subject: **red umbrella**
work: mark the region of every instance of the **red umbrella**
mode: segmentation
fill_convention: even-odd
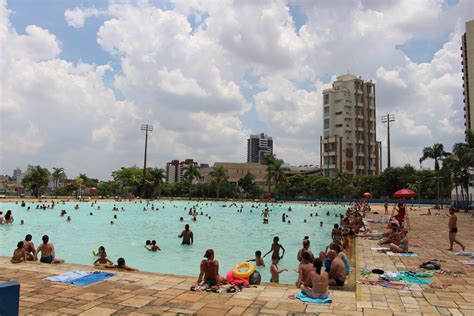
[[[362,197],[368,199],[372,197],[371,193],[370,192],[366,192],[362,194]]]
[[[397,191],[393,194],[394,199],[395,198],[405,198],[416,197],[417,195],[418,194],[414,191],[409,189],[401,189]]]

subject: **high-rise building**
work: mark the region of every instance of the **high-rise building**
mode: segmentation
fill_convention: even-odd
[[[339,172],[347,173],[350,177],[364,175],[379,175],[381,167],[381,145],[376,139],[376,118],[375,85],[372,81],[364,82],[361,78],[350,74],[346,74],[337,77],[331,88],[323,91],[323,135],[320,139],[320,166],[324,175],[334,177]]]
[[[171,184],[181,182],[183,181],[185,170],[188,165],[192,165],[199,166],[199,164],[192,159],[187,159],[181,162],[178,160],[173,160],[166,164],[166,176],[167,182]],[[208,172],[209,167],[206,163],[197,168],[202,168],[204,172]],[[192,181],[194,182],[201,181],[201,179],[196,179]]]
[[[261,134],[250,135],[250,137],[247,141],[247,162],[256,163],[262,163],[262,158],[266,155],[273,155],[273,138],[263,133],[259,133]]]
[[[462,52],[461,57],[462,55],[463,75],[463,86],[464,90],[463,93],[464,97],[465,125],[466,133],[467,135],[468,130],[474,131],[474,20],[466,22],[466,31],[462,37],[462,44],[461,48]]]

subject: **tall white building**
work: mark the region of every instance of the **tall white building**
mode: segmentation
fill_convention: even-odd
[[[366,175],[379,175],[381,167],[381,145],[376,139],[376,118],[375,85],[371,81],[365,82],[359,77],[349,74],[337,77],[331,88],[323,91],[323,135],[320,139],[320,166],[324,175],[334,177],[338,171],[346,173],[351,177]]]
[[[263,133],[259,133],[261,134],[250,135],[250,137],[247,141],[247,163],[262,163],[262,158],[266,155],[273,155],[273,138]]]
[[[463,77],[463,84],[464,92],[463,90],[464,99],[465,123],[466,135],[468,130],[474,131],[474,20],[466,22],[466,31],[462,38],[462,44],[461,48],[462,52],[461,57],[462,55]]]

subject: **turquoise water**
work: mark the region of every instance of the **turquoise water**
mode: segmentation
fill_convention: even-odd
[[[22,241],[27,233],[32,234],[35,247],[39,245],[42,235],[48,234],[56,249],[56,256],[69,262],[90,265],[95,260],[90,251],[101,245],[105,246],[108,256],[115,262],[118,257],[124,257],[128,265],[146,271],[183,275],[198,276],[200,263],[206,249],[213,248],[220,265],[220,274],[225,275],[235,264],[254,257],[254,252],[259,249],[264,254],[269,250],[274,236],[279,236],[280,242],[287,250],[278,267],[290,270],[279,275],[281,283],[293,284],[298,276],[293,270],[299,265],[296,256],[305,235],[310,237],[312,251],[316,255],[329,244],[332,226],[339,221],[337,215],[345,211],[344,206],[291,204],[292,211],[288,212],[289,204],[268,204],[270,211],[269,225],[262,224],[261,212],[265,208],[265,204],[237,203],[237,207],[228,202],[212,202],[154,201],[147,206],[148,211],[144,211],[145,202],[99,202],[92,207],[90,203],[57,203],[54,209],[39,210],[35,208],[39,203],[27,203],[26,208],[14,203],[1,203],[0,208],[5,214],[7,210],[12,210],[15,220],[12,225],[0,225],[0,256],[11,256],[18,241]],[[178,236],[184,228],[184,224],[189,224],[194,234],[194,246],[183,246]],[[271,253],[265,259],[266,267],[258,269],[264,282],[270,280]],[[158,252],[150,252],[143,248],[147,239],[155,239],[162,250]],[[196,210],[212,217],[198,216],[195,223],[188,214],[188,209],[197,204]],[[63,208],[73,220],[66,223],[66,217],[61,217],[60,213]],[[291,224],[282,222],[282,213],[286,213]],[[112,211],[114,204],[120,211]],[[25,225],[20,225],[21,218],[25,221]],[[76,204],[81,207],[77,210],[73,209]],[[242,204],[242,212],[237,212]],[[115,224],[111,225],[110,220],[114,220]],[[155,211],[150,210],[153,204]],[[25,210],[30,205],[30,211]],[[185,218],[182,223],[180,217]],[[118,218],[112,219],[115,214]],[[319,216],[313,216],[317,212]]]

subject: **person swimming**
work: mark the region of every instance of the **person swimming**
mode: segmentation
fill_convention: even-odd
[[[99,251],[98,254],[99,258],[96,259],[93,264],[94,266],[99,265],[105,265],[110,264],[108,265],[113,265],[113,262],[109,259],[107,258],[107,254],[105,248],[106,247],[100,246],[98,250]]]
[[[159,246],[156,245],[156,240],[152,240],[151,242],[148,240],[147,241],[147,245],[144,247],[149,251],[153,251],[155,252],[161,250]],[[149,241],[150,243],[148,243]]]
[[[115,265],[107,265],[104,267],[109,268],[121,269],[131,271],[138,271],[138,269],[127,266],[124,258],[120,257],[119,259],[118,257],[117,264]]]

